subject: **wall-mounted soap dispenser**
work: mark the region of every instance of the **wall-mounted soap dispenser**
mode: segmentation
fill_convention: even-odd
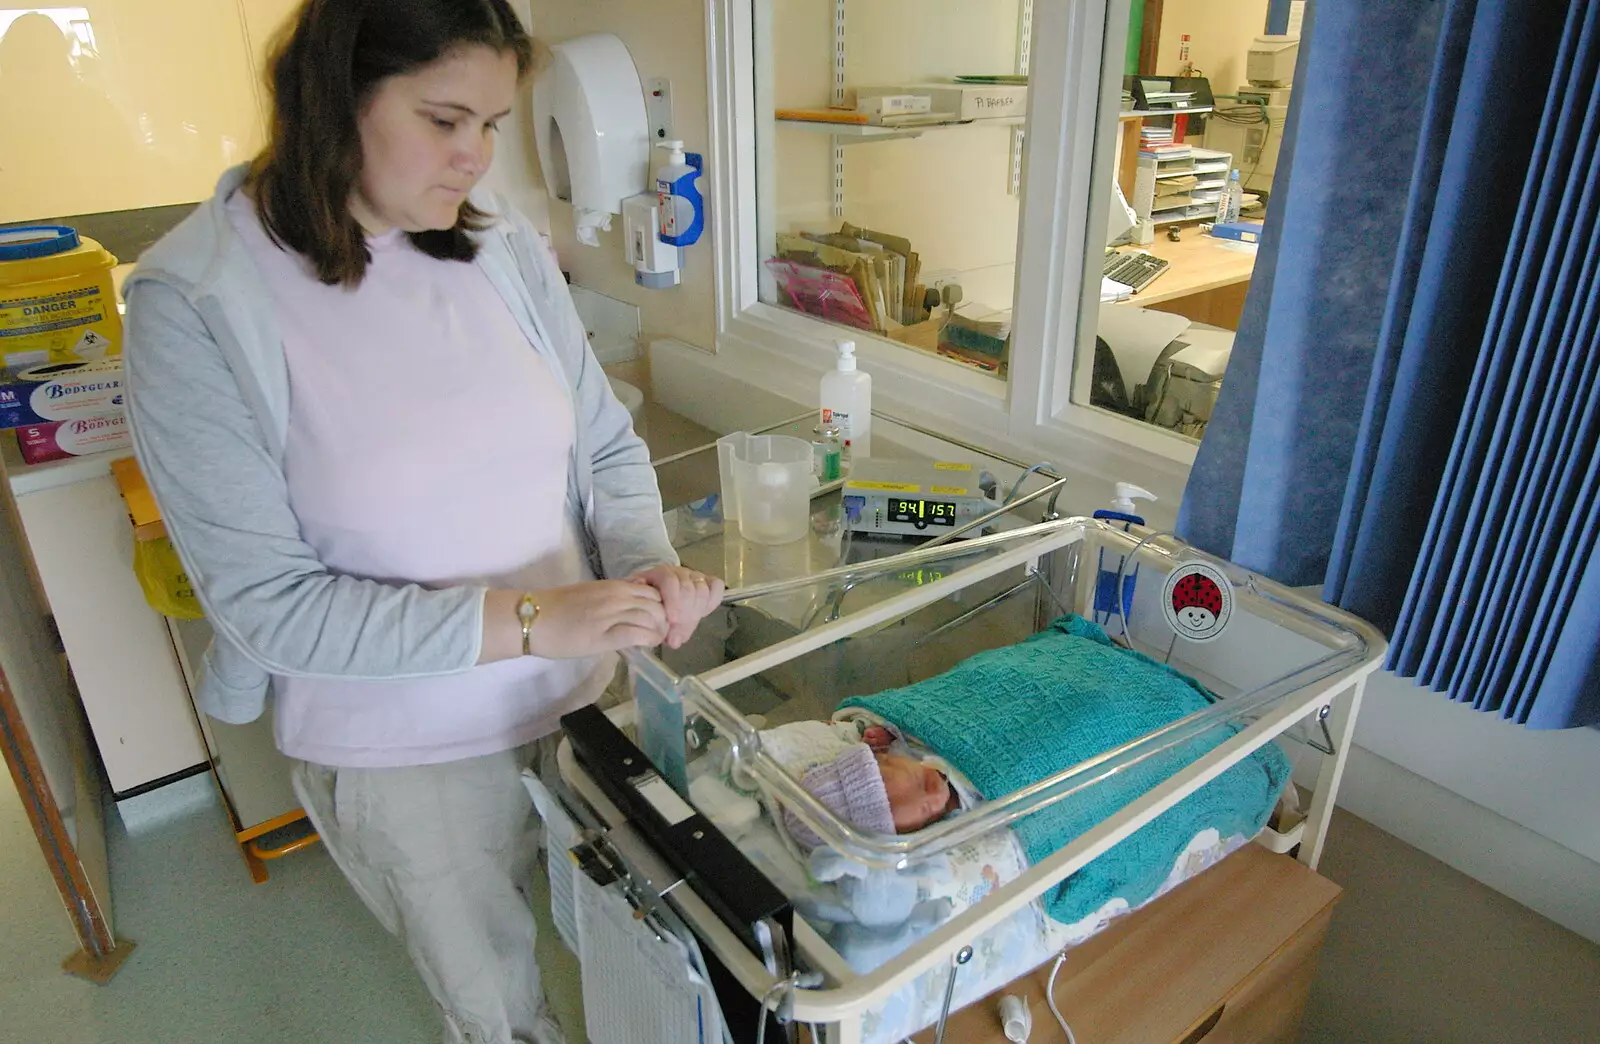
[[[612,34],[593,34],[552,45],[553,60],[533,88],[536,145],[549,195],[572,204],[578,240],[589,245],[599,245],[598,232],[610,228],[612,215],[624,216],[624,249],[639,285],[655,289],[676,286],[681,278],[681,247],[694,243],[704,225],[703,206],[694,180],[699,177],[699,157],[679,150],[672,155],[683,168],[653,193],[650,166],[651,141],[644,92],[635,66],[623,42]]]
[[[549,195],[572,204],[579,240],[589,245],[598,245],[598,230],[609,229],[612,216],[623,212],[622,201],[643,191],[648,181],[651,147],[642,86],[631,56],[622,41],[612,34],[590,34],[552,45],[553,59],[532,88],[536,146]]]

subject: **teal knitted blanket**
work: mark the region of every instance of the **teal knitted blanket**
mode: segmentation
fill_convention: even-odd
[[[841,707],[861,707],[882,717],[948,760],[988,799],[1002,797],[1208,706],[1207,692],[1195,681],[1137,652],[1116,646],[1095,623],[1070,614],[1019,644],[978,654],[943,674],[901,689],[845,700]],[[1211,826],[1223,836],[1252,836],[1263,826],[1290,775],[1288,758],[1270,742],[1045,894],[1046,913],[1062,923],[1075,923],[1118,896],[1135,908],[1155,894],[1194,835]],[[1235,734],[1239,726],[1220,726],[1015,823],[1014,829],[1030,862],[1039,862]]]

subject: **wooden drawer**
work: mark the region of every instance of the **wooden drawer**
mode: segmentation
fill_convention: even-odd
[[[1263,964],[1217,1009],[1181,1038],[1182,1044],[1278,1044],[1291,1044],[1296,1040],[1303,1012],[1315,977],[1318,957],[1332,913],[1331,905],[1316,917]]]
[[[1080,1044],[1290,1044],[1295,1038],[1321,945],[1340,888],[1293,860],[1251,844],[1145,908],[1126,917],[1070,952],[1056,983],[1055,999]],[[946,1040],[970,1044],[1006,1044],[997,1016],[998,999],[1008,992],[1024,996],[1032,1013],[1035,1039],[1054,1040],[1060,1033],[1043,997],[1053,961],[951,1017]],[[915,1038],[924,1043],[934,1040],[931,1029]]]

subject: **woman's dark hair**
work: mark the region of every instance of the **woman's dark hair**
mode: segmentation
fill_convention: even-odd
[[[520,79],[532,72],[543,50],[526,33],[506,0],[307,0],[273,50],[268,80],[274,104],[268,145],[252,164],[248,178],[262,224],[278,243],[308,257],[322,283],[358,286],[370,260],[363,230],[349,210],[349,199],[359,184],[362,156],[357,115],[380,83],[388,78],[413,72],[464,46],[481,45],[515,56]],[[472,260],[477,248],[470,234],[486,226],[490,217],[467,202],[453,228],[407,233],[414,246],[437,259]]]

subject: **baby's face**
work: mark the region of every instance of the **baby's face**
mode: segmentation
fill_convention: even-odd
[[[918,830],[939,819],[948,811],[952,796],[949,783],[939,772],[909,757],[879,753],[876,758],[888,796],[897,833],[905,833]]]

